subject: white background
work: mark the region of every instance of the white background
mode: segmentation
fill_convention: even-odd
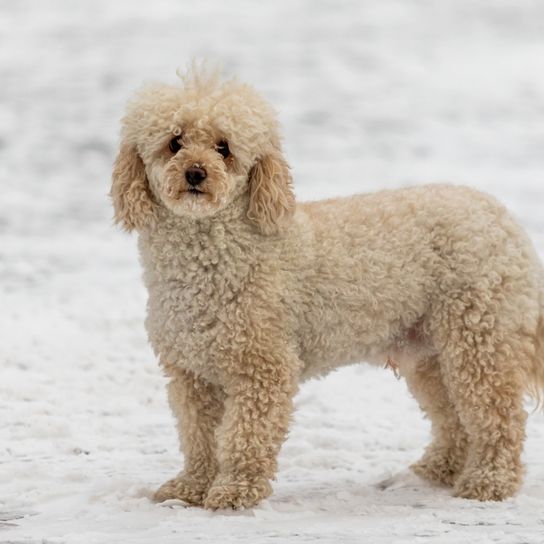
[[[524,486],[516,499],[486,504],[452,498],[449,490],[430,486],[404,471],[429,441],[429,425],[404,387],[390,371],[358,365],[301,388],[293,428],[280,456],[280,469],[273,496],[253,511],[213,513],[176,504],[156,505],[147,499],[151,491],[180,468],[174,424],[167,407],[164,382],[147,343],[143,326],[145,299],[134,239],[113,228],[107,194],[123,106],[130,93],[145,80],[175,81],[175,68],[186,66],[194,56],[221,62],[226,72],[252,84],[276,106],[284,131],[286,152],[294,173],[298,198],[309,199],[435,181],[469,184],[492,193],[507,204],[544,254],[544,3],[537,0],[305,0],[273,1],[0,0],[0,542],[93,543],[291,542],[440,543],[477,542],[542,544],[544,540],[544,416],[536,413],[529,419],[525,455],[528,468]],[[391,486],[383,491],[374,484],[397,473]]]

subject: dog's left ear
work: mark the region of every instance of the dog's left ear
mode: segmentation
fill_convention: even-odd
[[[274,149],[266,155],[259,159],[250,172],[249,177],[249,206],[247,217],[259,227],[264,234],[272,234],[278,232],[283,225],[292,217],[295,207],[295,199],[292,187],[292,179],[289,171],[289,167],[279,150]]]

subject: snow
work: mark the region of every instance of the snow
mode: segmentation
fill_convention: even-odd
[[[145,299],[134,239],[113,228],[107,192],[123,106],[131,91],[147,80],[174,81],[176,69],[196,56],[222,62],[226,72],[255,85],[278,108],[299,198],[308,199],[431,181],[463,182],[492,193],[508,205],[528,231],[542,256],[544,252],[544,152],[544,4],[535,0],[381,0],[292,0],[288,2],[214,1],[0,0],[0,333],[0,543],[43,543],[312,542],[335,543],[465,542],[542,544],[544,540],[544,415],[535,412],[529,419],[524,457],[528,467],[524,486],[518,496],[502,503],[481,503],[453,498],[449,490],[428,485],[405,470],[420,455],[429,439],[429,425],[404,387],[390,371],[358,365],[302,386],[290,435],[281,453],[279,474],[272,497],[253,510],[214,513],[176,503],[152,504],[149,493],[180,468],[173,420],[168,411],[163,379],[146,340],[143,326]]]

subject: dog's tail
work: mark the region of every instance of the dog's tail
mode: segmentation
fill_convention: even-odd
[[[543,277],[540,293],[540,315],[537,327],[535,341],[535,353],[532,366],[529,370],[528,381],[528,392],[537,402],[539,408],[544,409],[544,279]]]

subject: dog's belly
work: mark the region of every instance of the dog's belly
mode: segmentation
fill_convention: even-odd
[[[390,366],[394,369],[402,372],[408,367],[420,360],[436,355],[436,350],[433,346],[431,340],[423,335],[421,325],[423,320],[419,320],[409,327],[405,327],[398,324],[402,321],[398,320],[393,323],[383,323],[377,326],[382,332],[381,336],[378,330],[367,331],[353,327],[346,327],[345,323],[338,327],[329,327],[327,335],[319,333],[312,336],[311,342],[302,343],[303,351],[301,357],[305,364],[301,378],[303,380],[325,374],[338,367],[362,362],[382,366]]]
[[[357,280],[348,274],[334,282],[314,280],[311,298],[300,305],[306,311],[299,317],[298,344],[301,349],[300,355],[305,367],[303,378],[324,374],[337,367],[364,361],[375,364],[384,364],[393,351],[399,353],[404,350],[399,348],[424,316],[427,309],[431,284],[421,273],[412,273],[413,281],[404,280],[401,284],[393,274],[380,280],[384,291],[371,290],[366,285],[378,282]],[[352,265],[353,276],[359,273],[356,266]]]
[[[364,361],[373,364],[384,364],[388,353],[394,343],[394,334],[383,334],[379,339],[376,330],[370,334],[355,326],[350,326],[344,322],[326,327],[319,324],[301,343],[301,358],[304,363],[304,369],[302,379],[323,375],[338,367]]]

